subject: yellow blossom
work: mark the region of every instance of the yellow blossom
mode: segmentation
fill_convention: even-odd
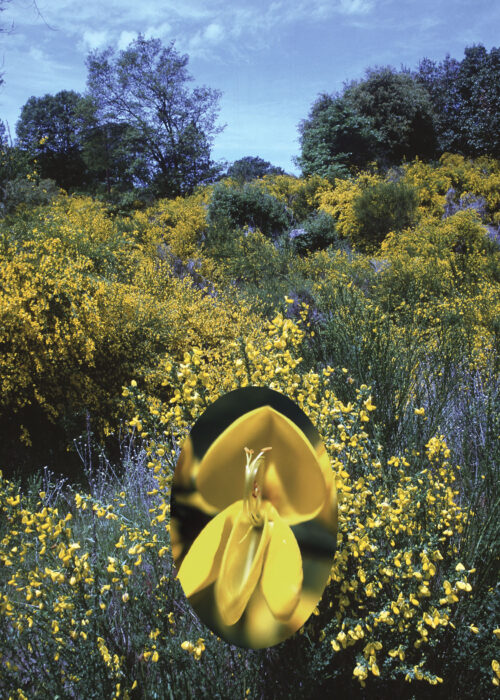
[[[290,526],[314,518],[323,508],[327,494],[325,477],[316,452],[300,429],[290,420],[269,406],[263,406],[242,416],[231,424],[212,444],[202,459],[197,477],[197,485],[202,497],[221,511],[205,527],[195,540],[181,565],[179,577],[185,593],[189,597],[215,581],[215,597],[218,610],[225,624],[232,625],[239,620],[258,583],[275,619],[288,620],[298,604],[302,586],[302,561],[299,547]],[[246,453],[246,467],[241,463],[244,449]]]

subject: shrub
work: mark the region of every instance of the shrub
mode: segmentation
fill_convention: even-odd
[[[292,217],[284,204],[255,184],[246,184],[241,188],[220,184],[214,188],[211,200],[208,209],[208,220],[210,225],[216,229],[225,227],[231,229],[249,227],[254,230],[259,229],[266,237],[275,237],[291,226],[292,222]]]
[[[373,185],[365,189],[354,201],[353,207],[357,225],[353,237],[352,243],[360,249],[368,251],[376,249],[390,232],[397,232],[409,227],[415,222],[418,199],[416,190],[403,182],[384,181]]]
[[[319,211],[311,215],[297,227],[298,231],[302,230],[302,233],[293,238],[293,247],[295,251],[301,254],[318,250],[325,248],[337,242],[336,227],[335,221],[333,217],[325,212]]]
[[[21,205],[28,209],[34,207],[48,204],[59,195],[60,190],[55,181],[50,179],[34,180],[22,177],[17,178],[6,182],[3,188],[3,202],[0,203],[0,216],[9,214],[15,211]]]

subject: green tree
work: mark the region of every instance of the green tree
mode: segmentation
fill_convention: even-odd
[[[453,152],[472,157],[487,155],[500,158],[500,49],[493,47],[489,53],[482,44],[465,48],[464,59],[460,62],[448,56],[439,64],[426,58],[421,61],[415,75],[416,79],[425,87],[430,94],[436,116],[436,126],[440,150]]]
[[[102,52],[94,51],[87,59],[88,75],[88,92],[97,105],[97,113],[101,124],[108,123],[126,124],[133,128],[143,144],[146,182],[157,195],[172,196],[191,192],[197,185],[212,181],[219,170],[210,156],[213,137],[222,130],[216,124],[220,92],[206,87],[187,88],[192,78],[187,70],[188,56],[179,54],[172,43],[165,48],[159,39],[146,39],[141,35],[116,56],[111,47]]]
[[[277,236],[289,228],[293,223],[293,217],[289,209],[277,198],[260,188],[258,184],[246,183],[241,187],[229,187],[224,183],[220,183],[214,188],[208,208],[208,220],[211,229],[209,237],[217,235],[222,231],[225,235],[228,231],[232,237],[235,231],[247,226],[253,229],[258,229],[266,236],[272,238]]]
[[[246,156],[233,162],[227,169],[226,176],[233,178],[242,183],[251,181],[269,175],[280,175],[285,174],[282,168],[275,166],[259,157]]]
[[[301,155],[295,159],[304,176],[319,175],[332,181],[336,177],[346,177],[352,168],[362,168],[375,159],[377,138],[371,120],[361,115],[341,95],[333,96],[321,94],[313,105],[307,119],[302,121],[299,126],[301,150]]]
[[[0,120],[0,189],[4,187],[7,182],[17,177],[21,177],[25,178],[30,171],[30,164],[28,154],[18,147],[14,146],[8,129],[5,123]]]
[[[383,168],[398,164],[404,159],[412,160],[417,156],[423,159],[432,158],[436,152],[436,143],[433,108],[428,92],[408,73],[396,71],[390,67],[375,69],[368,69],[366,80],[351,83],[344,92],[344,96],[355,112],[369,120],[377,136],[377,161]]]
[[[451,152],[464,154],[467,149],[461,123],[461,101],[457,79],[461,63],[447,55],[444,61],[438,65],[433,61],[425,58],[420,62],[418,70],[415,75],[416,79],[425,87],[431,98],[435,115],[435,123],[438,142],[438,151],[443,152]]]
[[[426,159],[435,156],[436,146],[433,110],[431,100],[425,88],[414,78],[406,72],[397,73],[393,68],[368,69],[365,80],[351,83],[345,87],[342,94],[333,96],[326,94],[321,95],[314,104],[308,118],[299,125],[301,154],[296,160],[304,175],[318,174],[331,180],[335,177],[348,175],[353,169],[366,167],[373,160],[383,169],[398,164],[404,159],[412,159],[416,156]]]
[[[82,156],[82,147],[83,127],[78,108],[81,98],[77,92],[64,90],[54,95],[47,94],[43,97],[31,97],[23,107],[16,128],[18,145],[28,153],[36,162],[37,170],[42,178],[52,178],[60,187],[69,190],[86,186],[89,180],[88,170]]]
[[[101,121],[98,116],[96,103],[89,97],[83,97],[79,103],[78,112],[83,124],[82,151],[82,157],[89,171],[92,175],[93,185],[93,191],[98,192],[103,191],[109,196],[117,192],[125,192],[145,186],[147,179],[147,165],[144,153],[145,148],[140,134],[135,129],[125,122]]]
[[[500,48],[492,48],[489,54],[482,45],[465,48],[465,57],[461,63],[459,74],[459,86],[462,99],[462,112],[467,140],[472,156],[489,155],[500,159]]]

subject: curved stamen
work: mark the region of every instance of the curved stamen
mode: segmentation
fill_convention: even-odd
[[[263,466],[263,457],[266,452],[272,449],[271,447],[263,448],[252,461],[254,451],[246,447],[245,448],[247,462],[245,468],[245,484],[243,500],[244,502],[244,511],[247,517],[253,526],[259,526],[262,522],[261,507],[264,471]]]

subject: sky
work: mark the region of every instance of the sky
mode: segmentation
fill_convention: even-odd
[[[69,90],[85,93],[87,73],[85,60],[90,51],[110,47],[122,51],[139,34],[160,39],[167,45],[174,40],[177,52],[189,54],[189,69],[195,84],[221,90],[219,125],[227,125],[215,138],[212,157],[229,162],[248,156],[258,156],[291,173],[300,174],[293,158],[300,153],[298,124],[306,117],[319,94],[341,92],[344,83],[363,78],[367,67],[386,66],[416,68],[423,57],[440,62],[448,54],[461,61],[465,47],[481,43],[489,50],[500,43],[500,3],[490,0],[365,0],[231,0],[35,0],[0,0],[0,25],[12,31],[0,33],[0,67],[6,82],[0,87],[0,118],[8,122],[13,137],[22,106],[32,97]]]

